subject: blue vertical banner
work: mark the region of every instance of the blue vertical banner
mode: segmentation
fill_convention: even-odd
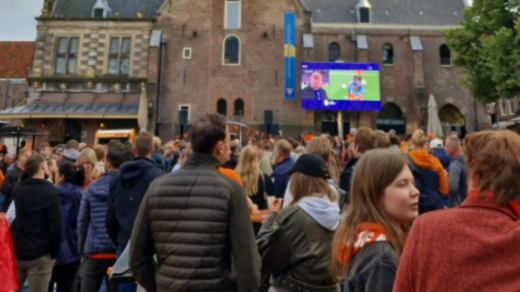
[[[294,12],[285,12],[284,15],[284,65],[285,63],[284,71],[285,81],[284,90],[284,94],[285,100],[296,100],[296,33],[296,24],[295,26],[296,17]]]

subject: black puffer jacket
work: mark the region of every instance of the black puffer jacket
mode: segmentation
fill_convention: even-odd
[[[132,235],[130,249],[130,267],[138,282],[148,291],[238,291],[242,292],[257,291],[259,285],[260,261],[254,237],[246,196],[238,183],[220,173],[218,169],[219,162],[211,156],[200,154],[193,154],[180,171],[162,176],[152,183],[141,205]],[[153,254],[157,255],[158,266],[154,266]]]

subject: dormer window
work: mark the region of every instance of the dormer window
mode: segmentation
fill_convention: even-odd
[[[106,0],[97,0],[93,8],[92,9],[92,17],[95,18],[105,18],[109,16],[109,13],[111,10]]]
[[[94,8],[94,18],[104,18],[104,9],[100,8],[96,8],[95,10]]]
[[[357,14],[359,23],[371,23],[371,5],[368,0],[359,0],[358,4],[356,6]]]
[[[359,8],[360,19],[360,23],[370,23],[370,9],[368,8]]]

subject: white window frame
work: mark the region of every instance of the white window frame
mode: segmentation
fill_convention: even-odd
[[[242,0],[232,1],[228,0],[224,0],[225,11],[224,14],[224,29],[232,30],[241,29],[242,13]],[[228,28],[227,26],[228,6],[228,2],[230,2],[233,4],[237,4],[238,1],[238,28]]]
[[[240,66],[241,64],[241,49],[242,43],[240,38],[236,35],[228,35],[224,37],[222,44],[222,60],[221,58],[222,65],[227,66]],[[225,50],[226,48],[225,44],[227,39],[231,37],[235,37],[237,38],[239,43],[238,50],[238,63],[236,64],[226,64],[225,61]]]
[[[179,104],[178,110],[181,111],[183,107],[187,107],[188,109],[188,116],[187,118],[189,122],[191,119],[191,105],[189,104]]]
[[[507,101],[506,103],[504,99],[503,99],[498,102],[500,102],[500,106],[501,116],[507,116]]]
[[[511,99],[508,99],[509,113],[510,115],[514,115],[514,103],[513,98],[509,98]]]
[[[182,58],[185,59],[191,59],[192,57],[192,48],[190,47],[184,47],[182,51]],[[186,56],[185,52],[187,51],[189,52],[189,56]]]

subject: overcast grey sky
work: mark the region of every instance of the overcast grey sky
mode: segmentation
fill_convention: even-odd
[[[39,15],[43,5],[43,0],[0,0],[0,41],[34,41],[36,37],[36,22],[34,18]]]

